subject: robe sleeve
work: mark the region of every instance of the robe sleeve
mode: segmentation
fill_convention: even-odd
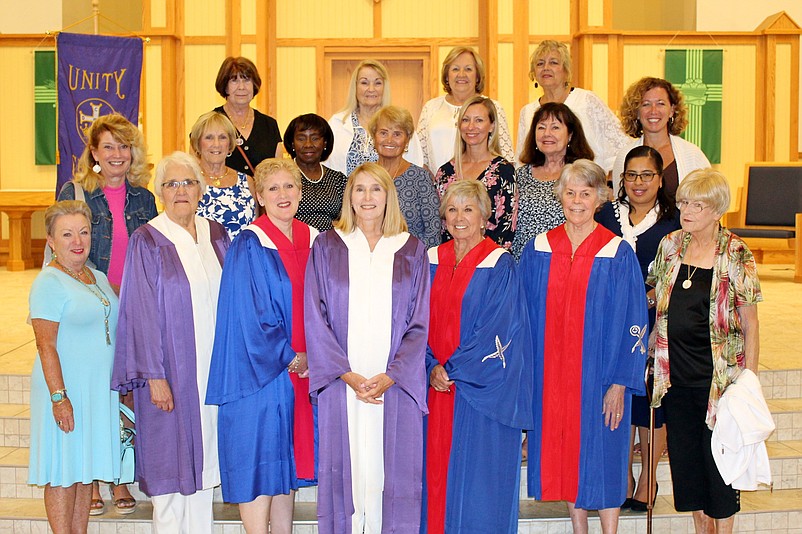
[[[511,254],[503,254],[493,269],[477,269],[465,293],[461,317],[459,346],[446,363],[445,368],[450,378],[456,382],[458,390],[472,407],[487,417],[512,428],[533,429],[532,400],[533,385],[531,337],[528,321],[528,314],[522,300],[514,297],[521,294],[521,286]]]
[[[233,242],[225,260],[218,303],[216,327],[206,400],[207,404],[223,404],[237,400],[257,392],[283,372],[295,356],[291,343],[291,286],[277,252],[264,248],[255,233],[245,230]]]
[[[606,384],[618,384],[626,387],[634,394],[645,395],[645,373],[648,342],[648,315],[642,275],[634,250],[622,243],[616,255],[616,270],[611,279],[616,288],[611,294],[618,297],[610,300],[611,307],[606,314],[611,318],[610,341],[612,345],[609,349],[608,356],[618,356],[607,360],[614,364],[607,368],[605,374]]]
[[[428,413],[426,396],[427,376],[424,371],[424,366],[428,343],[429,307],[430,284],[429,279],[429,264],[425,247],[419,240],[413,239],[417,246],[414,256],[411,260],[411,273],[404,273],[404,269],[400,269],[397,260],[394,279],[399,279],[401,288],[409,291],[409,295],[396,294],[392,296],[400,302],[409,302],[403,311],[405,313],[404,322],[407,326],[403,332],[399,347],[388,364],[387,375],[413,398],[422,412]],[[407,284],[403,275],[409,276],[410,280]],[[400,321],[396,321],[395,329]]]
[[[115,357],[112,379],[112,388],[124,394],[133,389],[145,386],[148,379],[164,379],[166,376],[162,346],[162,326],[158,322],[163,315],[159,288],[162,283],[161,251],[146,224],[131,235],[127,252],[120,296],[120,308],[116,340]]]
[[[318,392],[324,389],[351,369],[345,349],[347,341],[347,323],[341,341],[335,333],[333,321],[338,314],[347,317],[348,310],[333,309],[338,303],[335,297],[337,291],[347,291],[347,283],[348,269],[347,264],[338,269],[333,266],[330,260],[335,233],[330,231],[316,238],[308,260],[305,278],[304,318],[310,376],[309,390],[312,397],[317,397]],[[335,284],[345,284],[339,288]]]

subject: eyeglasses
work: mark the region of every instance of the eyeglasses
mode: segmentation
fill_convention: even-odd
[[[632,171],[628,171],[621,174],[621,177],[627,182],[635,182],[639,177],[643,183],[648,183],[654,180],[655,177],[659,176],[659,173],[654,172],[650,171],[646,171],[639,173]]]
[[[705,209],[709,207],[703,203],[696,201],[681,200],[676,203],[677,208],[687,214],[696,214],[701,213]]]
[[[187,188],[192,188],[196,186],[200,183],[199,180],[193,179],[186,179],[179,181],[170,181],[162,183],[162,187],[173,190],[176,190],[183,186]]]

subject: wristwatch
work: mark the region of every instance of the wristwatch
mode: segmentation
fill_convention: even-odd
[[[51,398],[51,402],[55,404],[63,402],[67,397],[67,389],[60,389],[53,392],[50,397]]]

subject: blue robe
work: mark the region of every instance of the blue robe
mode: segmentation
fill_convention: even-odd
[[[517,533],[521,458],[521,430],[533,428],[532,395],[531,346],[526,309],[519,297],[521,287],[512,256],[499,247],[478,264],[463,295],[460,314],[459,344],[443,367],[455,384],[454,410],[446,492],[445,531],[466,533]],[[434,281],[440,262],[438,251],[444,247],[453,246],[453,242],[430,249],[431,277]],[[430,346],[427,355],[427,377],[438,362]],[[427,532],[426,505],[425,500],[421,533]],[[445,265],[441,268],[452,270],[454,265]]]
[[[223,496],[226,502],[236,503],[249,502],[261,495],[287,494],[298,488],[293,447],[293,418],[294,392],[287,369],[296,353],[292,346],[292,285],[276,246],[260,228],[250,225],[234,240],[226,258],[221,284],[214,345],[206,399],[206,403],[220,406],[218,418],[218,438]]]
[[[579,380],[580,398],[563,398],[568,415],[573,418],[566,425],[579,424],[579,454],[575,506],[582,509],[600,509],[618,507],[624,501],[627,488],[629,424],[622,424],[614,432],[604,425],[602,402],[604,395],[611,384],[625,385],[625,408],[621,420],[628,422],[631,394],[645,394],[644,373],[648,335],[646,303],[640,270],[633,249],[600,225],[593,233],[606,233],[607,244],[594,255],[587,284],[582,328],[576,331],[565,325],[565,336],[581,336],[581,376],[574,378]],[[544,388],[544,352],[547,298],[552,257],[550,237],[566,230],[562,226],[534,238],[524,249],[520,264],[521,275],[528,304],[535,358],[534,380],[535,430],[529,435],[528,474],[528,495],[542,499],[542,454],[544,447],[563,447],[560,443],[542,443]],[[582,254],[581,245],[576,254]]]

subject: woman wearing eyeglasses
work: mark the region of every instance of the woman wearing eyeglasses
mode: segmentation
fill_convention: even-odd
[[[183,152],[176,152],[160,160],[155,173],[155,191],[164,206],[164,212],[135,231],[131,237],[122,284],[112,387],[122,393],[133,391],[137,409],[136,468],[140,489],[150,496],[153,504],[153,531],[181,534],[211,533],[213,526],[212,508],[213,488],[220,484],[217,439],[217,406],[204,405],[215,331],[216,311],[224,257],[229,245],[228,235],[221,224],[195,215],[206,186],[197,159]]]
[[[621,176],[623,186],[616,200],[606,203],[596,215],[596,220],[612,232],[620,236],[631,245],[635,252],[645,281],[650,263],[654,260],[658,246],[663,237],[680,228],[678,211],[666,192],[663,183],[663,162],[659,152],[649,146],[637,146],[626,155],[624,171]],[[649,465],[648,431],[650,415],[647,396],[633,395],[631,416],[631,443],[637,430],[641,447],[642,466]],[[641,512],[646,512],[648,499],[647,482],[648,469],[642,469],[636,486],[632,473],[633,452],[630,446],[629,463],[629,476],[627,498],[621,508]],[[665,429],[662,409],[656,409],[655,414],[655,449],[656,460],[652,467],[652,496],[657,496],[655,473],[660,456],[665,448]],[[654,288],[646,286],[646,296],[649,313],[650,331],[654,323],[655,315]]]
[[[677,198],[682,229],[666,236],[661,242],[647,280],[656,290],[656,329],[653,406],[664,408],[675,506],[676,511],[692,511],[696,533],[732,532],[734,515],[739,509],[738,491],[724,483],[713,459],[710,443],[719,400],[725,390],[746,368],[757,374],[759,345],[757,304],[762,298],[755,261],[751,252],[742,240],[720,225],[719,220],[730,205],[730,192],[726,177],[711,169],[693,171],[678,185]]]

